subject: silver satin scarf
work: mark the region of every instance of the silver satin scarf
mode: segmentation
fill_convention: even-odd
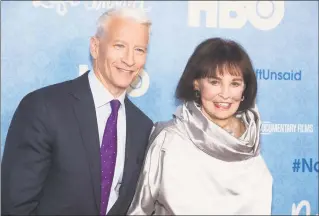
[[[260,137],[260,129],[261,125],[260,118],[258,111],[254,107],[238,115],[236,117],[242,120],[245,125],[246,130],[241,137],[237,138],[231,135],[225,130],[206,118],[202,113],[199,107],[193,102],[187,102],[178,107],[174,117],[180,120],[190,139],[194,144],[196,146],[204,152],[213,157],[227,162],[247,160],[248,159],[259,155],[260,149],[259,141]]]

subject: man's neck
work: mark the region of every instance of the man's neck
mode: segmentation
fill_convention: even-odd
[[[119,98],[123,92],[126,90],[124,89],[118,88],[109,83],[103,79],[102,75],[98,72],[97,73],[95,69],[94,72],[97,78],[103,85],[113,96],[115,98]]]

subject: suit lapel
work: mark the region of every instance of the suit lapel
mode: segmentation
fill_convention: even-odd
[[[99,213],[100,205],[100,150],[99,139],[96,115],[93,98],[90,88],[88,80],[88,71],[85,74],[73,81],[73,87],[71,93],[74,97],[74,101],[73,106],[74,110],[77,120],[77,124],[79,127],[81,135],[83,141],[82,143],[85,149],[86,149],[87,157],[90,167],[91,181],[94,192],[97,210]]]
[[[139,138],[138,137],[136,126],[134,118],[134,111],[131,107],[130,101],[126,98],[125,100],[126,108],[127,106],[126,113],[126,126],[127,124],[126,140],[125,159],[123,175],[122,185],[120,193],[128,187],[132,176],[137,167],[138,150],[139,150],[136,145],[133,144],[139,141],[135,139]]]

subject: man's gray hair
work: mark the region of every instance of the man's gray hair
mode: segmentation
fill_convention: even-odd
[[[143,9],[139,8],[121,7],[117,7],[119,8],[113,8],[104,13],[98,18],[97,23],[97,30],[95,35],[96,37],[100,37],[104,34],[105,34],[106,29],[105,29],[107,21],[113,16],[117,16],[118,17],[131,19],[137,22],[148,26],[149,27],[149,31],[150,33],[151,22],[146,13]]]

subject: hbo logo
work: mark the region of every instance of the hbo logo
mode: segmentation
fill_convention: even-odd
[[[284,1],[188,1],[188,25],[192,27],[200,27],[200,16],[201,12],[206,12],[206,27],[215,28],[220,27],[218,28],[238,29],[242,28],[248,21],[256,28],[262,30],[269,30],[274,28],[280,23],[284,16]]]

